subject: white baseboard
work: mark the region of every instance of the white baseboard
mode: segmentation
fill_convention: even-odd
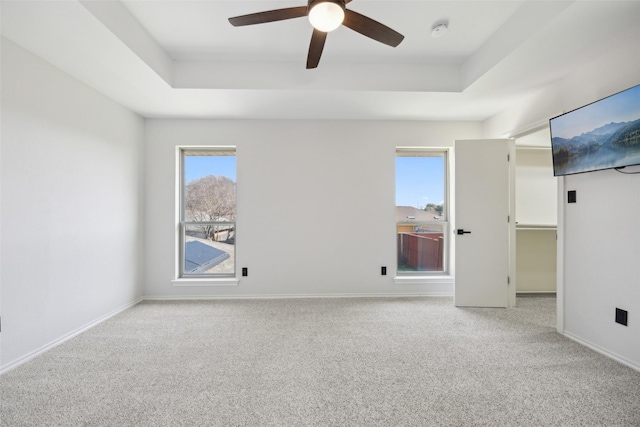
[[[453,297],[453,293],[445,292],[429,292],[427,293],[377,293],[373,294],[369,293],[359,294],[354,293],[344,294],[295,294],[245,295],[227,295],[223,296],[217,295],[189,295],[179,296],[175,295],[167,296],[146,296],[142,299],[153,301],[190,300],[218,300],[241,299],[295,299],[318,298],[392,298],[396,297],[400,298],[411,297]]]
[[[118,308],[63,336],[11,362],[6,365],[0,367],[0,375],[1,375],[35,358],[40,355],[65,342],[86,331],[112,317],[141,302],[144,298],[139,298],[134,301]]]
[[[526,294],[524,295],[533,294],[531,295],[540,294],[547,294],[552,295],[550,294],[556,295],[558,291],[554,290],[544,291],[532,291],[520,290],[516,290],[516,294]]]
[[[637,364],[617,354],[599,346],[590,342],[570,333],[565,331],[563,335],[570,339],[595,351],[618,362],[635,370],[640,372],[640,365]]]

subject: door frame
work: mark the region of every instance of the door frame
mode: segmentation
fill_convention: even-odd
[[[514,138],[508,138],[508,147],[510,159],[509,164],[509,214],[510,218],[509,225],[509,273],[510,281],[508,289],[508,307],[516,307],[516,289],[517,285],[516,264],[516,147]]]

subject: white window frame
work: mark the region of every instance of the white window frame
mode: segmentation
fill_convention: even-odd
[[[401,152],[404,156],[409,157],[413,154],[418,157],[427,155],[431,153],[443,156],[443,174],[444,186],[443,191],[444,205],[444,209],[440,220],[428,221],[410,221],[401,223],[415,226],[426,225],[437,225],[442,226],[444,244],[443,249],[443,271],[398,271],[398,260],[396,259],[396,274],[395,283],[402,284],[418,283],[427,279],[432,279],[445,277],[450,278],[450,252],[451,242],[450,229],[451,219],[450,214],[451,208],[450,199],[450,181],[451,177],[450,172],[451,151],[449,148],[435,147],[396,147],[395,153],[396,159]],[[400,223],[396,219],[395,226],[395,252],[397,258],[398,248],[397,230]],[[442,280],[442,284],[447,284],[452,283],[449,279]],[[397,171],[394,175],[394,180],[397,175]]]
[[[178,171],[177,190],[177,209],[176,240],[177,244],[176,257],[176,278],[172,281],[174,286],[233,286],[238,284],[237,273],[237,266],[234,248],[234,271],[229,273],[189,274],[184,272],[185,258],[185,247],[186,241],[185,236],[186,228],[191,225],[233,226],[235,236],[237,236],[237,219],[232,221],[186,221],[185,180],[185,155],[192,153],[206,153],[210,155],[220,155],[237,157],[237,151],[235,146],[210,146],[204,147],[182,146],[177,148],[177,167]],[[234,243],[237,249],[237,238]]]

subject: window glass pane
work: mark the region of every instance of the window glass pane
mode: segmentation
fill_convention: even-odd
[[[417,211],[425,211],[433,213],[430,219],[434,216],[442,217],[445,209],[445,196],[444,170],[445,166],[444,153],[430,153],[429,157],[425,156],[403,154],[396,157],[396,207],[412,207]],[[425,214],[418,213],[417,215],[424,220]],[[409,208],[406,212],[412,212]]]
[[[235,220],[236,214],[236,164],[234,155],[184,155],[184,216],[183,221],[230,221]]]
[[[181,244],[181,276],[235,276],[236,167],[235,150],[200,151],[190,150],[182,152],[182,169]]]
[[[446,270],[447,211],[446,198],[446,156],[445,152],[423,151],[404,151],[398,150],[396,160],[396,212],[397,236],[398,274],[408,274],[424,272],[442,272]]]
[[[397,224],[398,254],[398,272],[442,272],[444,269],[444,224],[417,225]]]
[[[235,258],[235,227],[233,223],[223,225],[205,224],[194,225],[190,223],[184,227],[184,274],[188,275],[209,274],[231,274],[235,272],[234,262]]]

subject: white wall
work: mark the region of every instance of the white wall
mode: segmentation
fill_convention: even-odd
[[[8,369],[102,318],[138,300],[141,295],[141,160],[144,127],[142,119],[9,41],[2,39],[2,50],[1,207],[1,277],[2,351],[0,357],[0,370]]]
[[[566,195],[562,195],[565,202],[559,208],[559,258],[558,268],[564,283],[558,283],[559,301],[559,330],[568,336],[640,370],[640,296],[640,225],[638,218],[640,211],[640,176],[618,174],[614,171],[601,171],[561,178],[565,190],[577,190],[577,204],[566,204]],[[637,39],[600,58],[595,58],[593,63],[561,81],[547,86],[524,103],[512,106],[506,111],[487,120],[483,125],[484,137],[501,136],[536,124],[560,113],[574,109],[640,83],[640,58]],[[625,327],[614,323],[615,307],[629,310],[629,326]]]
[[[455,139],[477,138],[481,131],[479,123],[370,122],[346,121],[242,121],[166,120],[146,120],[146,203],[145,240],[146,254],[145,295],[149,297],[198,296],[353,295],[452,293],[452,284],[398,285],[393,282],[396,265],[395,230],[395,146],[422,146],[451,147]],[[175,287],[171,282],[175,277],[176,217],[176,147],[183,145],[237,145],[238,209],[236,251],[237,268],[247,267],[250,273],[235,287]],[[380,266],[388,266],[388,276],[380,276]]]
[[[509,106],[502,112],[488,119],[483,122],[483,137],[488,138],[498,138],[518,134],[523,130],[548,124],[549,119],[556,116],[636,85],[639,83],[640,67],[640,56],[638,52],[638,40],[633,40],[608,53],[605,57],[594,58],[592,63],[559,82],[540,87],[536,93],[523,102]]]
[[[541,149],[528,149],[518,148],[516,156],[516,220],[519,225],[544,225],[553,226],[557,225],[557,184],[556,179],[553,175],[551,150]]]
[[[557,226],[557,181],[553,174],[550,131],[547,125],[541,129],[516,138],[516,223],[523,225],[534,225]]]
[[[556,292],[557,257],[556,246],[556,228],[550,229],[520,228],[516,230],[516,276],[517,280],[516,289],[517,293],[551,293]]]
[[[577,203],[564,205],[565,252],[564,275],[564,323],[565,333],[585,343],[606,351],[640,369],[640,175],[624,175],[614,171],[599,171],[565,177],[565,190],[577,190]],[[625,327],[614,322],[616,307],[629,311],[629,325]],[[624,169],[640,172],[640,166]]]

